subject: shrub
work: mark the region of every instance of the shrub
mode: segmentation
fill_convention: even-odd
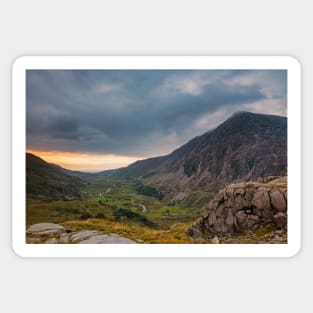
[[[86,220],[93,217],[92,216],[89,212],[84,212],[80,217],[81,220]]]
[[[105,214],[104,214],[100,212],[101,213],[97,213],[95,217],[95,218],[100,219],[105,219],[106,218]]]
[[[149,220],[144,216],[140,214],[127,209],[122,208],[118,208],[113,214],[116,221],[126,218],[129,220],[133,220],[133,221],[141,223],[147,226],[153,227],[155,226],[154,223]]]
[[[143,195],[156,198],[157,199],[162,200],[164,196],[164,194],[160,191],[159,191],[153,187],[143,185],[139,185],[136,189],[137,193]]]

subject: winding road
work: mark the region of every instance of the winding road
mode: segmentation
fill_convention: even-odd
[[[139,204],[135,203],[133,199],[132,200],[132,205],[136,206],[140,206],[142,209],[142,213],[146,213],[147,211],[147,209],[145,205],[141,204]]]
[[[143,205],[139,205],[142,207],[142,213],[146,213],[147,212],[147,208]]]

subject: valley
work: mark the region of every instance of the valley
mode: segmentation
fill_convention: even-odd
[[[87,185],[81,192],[81,199],[66,201],[64,199],[50,200],[49,201],[28,197],[27,202],[27,219],[26,223],[28,227],[34,224],[48,222],[57,223],[70,228],[73,231],[82,230],[99,230],[108,233],[116,233],[131,239],[137,239],[150,243],[190,243],[194,241],[186,236],[185,229],[198,217],[203,213],[201,207],[192,207],[181,204],[174,205],[163,200],[141,194],[136,190],[140,184],[136,181],[121,179],[93,177],[86,179]],[[207,196],[208,201],[211,198]]]
[[[232,116],[215,129],[193,139],[168,155],[139,161],[122,168],[94,173],[84,173],[77,171],[71,171],[47,162],[32,154],[26,153],[27,198],[26,203],[26,228],[30,229],[41,223],[50,223],[57,224],[56,228],[64,228],[67,234],[82,236],[79,232],[93,231],[106,242],[115,236],[139,243],[269,243],[287,243],[287,119],[282,117],[244,112],[240,112]],[[61,243],[57,237],[47,237],[45,232],[41,238],[28,232],[26,238],[28,243]]]

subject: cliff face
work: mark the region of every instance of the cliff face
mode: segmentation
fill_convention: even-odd
[[[287,230],[287,177],[280,177],[278,178],[270,178],[257,182],[242,183],[232,184],[223,189],[218,192],[208,206],[208,214],[202,217],[193,224],[187,231],[187,235],[194,238],[199,238],[208,234],[213,234],[219,236],[227,236],[237,234],[241,234],[253,232],[265,225],[272,225],[275,229]]]

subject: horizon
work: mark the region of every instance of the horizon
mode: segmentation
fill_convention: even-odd
[[[123,162],[123,164],[127,163],[129,165],[132,163],[143,159],[137,158],[132,159],[127,157],[110,155],[104,155],[103,158],[106,162],[103,168],[99,168],[102,162],[96,162],[95,167],[92,167],[92,161],[101,159],[101,155],[100,157],[99,154],[74,154],[64,151],[39,151],[26,149],[26,153],[32,154],[42,159],[48,163],[57,165],[67,170],[78,171],[88,173],[96,173],[107,170],[112,170],[121,168],[121,166],[117,165],[114,167],[107,168],[108,164],[111,166],[117,162]],[[89,167],[85,168],[86,164],[86,158],[88,158]]]
[[[42,159],[48,163],[57,165],[67,170],[78,171],[86,173],[97,173],[108,170],[116,170],[121,168],[126,167],[136,162],[141,160],[145,160],[151,158],[165,156],[163,155],[157,155],[146,158],[135,158],[131,161],[129,157],[129,162],[125,165],[111,168],[91,169],[85,169],[81,167],[82,161],[83,160],[76,155],[76,159],[75,157],[69,158],[66,162],[66,156],[72,153],[61,151],[40,151],[26,150],[26,153],[32,154]],[[220,123],[222,123],[225,121],[238,114],[244,113],[248,113],[266,115],[272,115],[272,114],[257,113],[246,111],[237,111]],[[90,163],[90,158],[99,157],[98,153],[92,155],[85,153],[86,154],[81,154],[85,159],[87,156]],[[110,157],[113,162],[119,159],[121,156],[105,155],[105,160],[108,161],[108,156]],[[215,128],[211,129],[204,133],[197,135],[186,142],[183,145],[187,144],[191,139],[201,136],[208,132],[213,130],[220,125],[219,123]],[[172,150],[169,154],[181,147],[180,145]],[[72,165],[79,163],[79,168]],[[273,115],[279,117],[287,117],[285,116],[277,115]],[[124,155],[125,160],[128,159]]]
[[[168,154],[193,138],[213,129],[232,115],[238,111],[283,116],[287,116],[287,74],[285,70],[140,70],[27,70],[27,150],[48,162],[59,165],[67,169],[88,172],[96,172],[124,167],[139,160]]]

